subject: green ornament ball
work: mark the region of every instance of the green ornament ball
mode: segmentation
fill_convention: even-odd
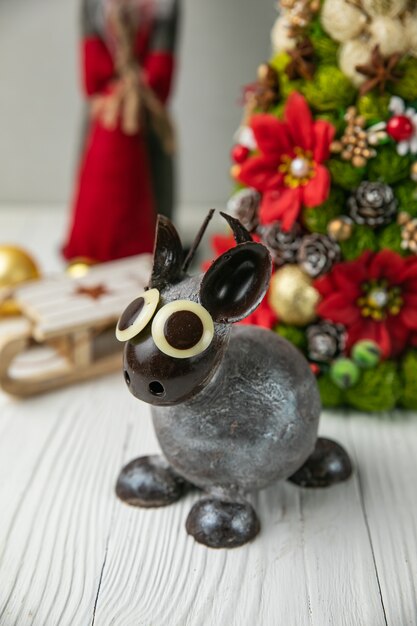
[[[352,353],[352,358],[355,364],[362,369],[373,369],[379,364],[381,357],[381,351],[378,345],[374,342],[370,340],[363,340],[358,342],[353,346]]]
[[[330,373],[330,378],[336,386],[343,390],[349,389],[357,384],[360,378],[360,369],[353,360],[346,358],[339,358],[331,364]]]

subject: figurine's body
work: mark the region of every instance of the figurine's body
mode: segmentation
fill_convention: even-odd
[[[126,343],[124,361],[125,380],[133,395],[151,404],[155,430],[164,455],[137,459],[126,466],[120,475],[116,489],[119,497],[130,504],[147,507],[162,506],[178,500],[189,485],[204,489],[207,495],[194,505],[187,519],[187,530],[198,541],[212,547],[232,547],[244,544],[259,532],[259,521],[253,508],[245,498],[248,491],[263,488],[281,479],[287,479],[304,486],[326,486],[346,479],[352,473],[349,459],[338,443],[316,438],[321,404],[313,374],[303,356],[288,342],[269,331],[251,326],[232,327],[232,323],[247,317],[259,304],[267,291],[271,272],[271,260],[266,247],[252,241],[250,235],[237,220],[223,214],[233,229],[237,245],[217,259],[202,277],[187,277],[186,272],[195,245],[185,263],[178,235],[170,222],[160,218],[150,288],[130,305],[119,319],[117,337]]]
[[[175,48],[179,0],[82,0],[82,27],[83,33],[81,45],[83,86],[90,110],[75,194],[71,228],[62,252],[67,259],[82,256],[103,262],[123,257],[152,251],[156,213],[171,214],[173,203],[173,136],[165,106],[169,98],[175,64]]]
[[[194,398],[178,406],[166,407],[152,407],[154,427],[164,455],[175,470],[193,484],[203,489],[209,489],[214,485],[228,491],[261,489],[278,480],[288,478],[301,467],[314,450],[320,413],[320,401],[314,377],[302,355],[288,342],[264,329],[252,326],[240,326],[231,328],[230,339],[218,369],[205,388]],[[200,437],[203,423],[205,436]]]

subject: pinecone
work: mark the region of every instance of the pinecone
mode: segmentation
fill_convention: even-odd
[[[345,327],[340,324],[333,324],[329,322],[321,322],[311,326],[307,329],[308,355],[310,360],[323,363],[327,363],[331,361],[341,353],[345,349],[346,334]]]
[[[373,228],[377,228],[391,223],[397,211],[397,203],[392,188],[384,183],[364,181],[359,186],[354,195],[350,197],[347,203],[350,216],[357,224],[369,226]]]
[[[339,261],[341,252],[339,246],[335,240],[325,235],[314,233],[304,237],[299,248],[297,256],[297,261],[300,267],[312,278],[316,278],[327,272],[332,268],[333,264]]]
[[[227,205],[227,211],[240,221],[245,228],[250,232],[255,231],[259,223],[258,214],[261,198],[259,192],[252,188],[246,188],[239,191],[231,197]]]
[[[263,243],[267,247],[271,254],[273,261],[277,267],[287,264],[295,264],[298,250],[302,240],[302,231],[301,226],[296,222],[289,231],[282,231],[280,221],[276,221],[262,228],[261,233]]]

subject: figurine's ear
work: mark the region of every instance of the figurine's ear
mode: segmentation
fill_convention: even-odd
[[[267,292],[272,271],[272,264],[270,255],[266,247],[261,244],[253,242],[247,242],[238,245],[222,255],[213,263],[204,276],[200,288],[200,303],[209,311],[215,322],[226,323],[232,323],[242,320],[255,310]]]
[[[153,257],[153,266],[149,288],[161,288],[169,284],[177,282],[182,276],[182,266],[184,254],[183,248],[178,234],[174,226],[170,220],[162,215],[158,215],[154,250]]]

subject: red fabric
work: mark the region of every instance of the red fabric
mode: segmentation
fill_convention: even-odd
[[[149,55],[146,60],[143,67],[145,75],[149,85],[157,95],[164,105],[168,99],[171,90],[174,67],[174,59],[172,53],[162,52],[155,52]]]
[[[378,253],[365,252],[358,260],[337,264],[328,275],[315,281],[314,285],[323,298],[317,309],[318,315],[335,323],[345,324],[348,333],[347,348],[350,349],[358,340],[367,339],[375,341],[380,347],[384,357],[397,356],[404,350],[417,329],[417,257],[410,257],[406,259],[389,250],[384,250]],[[385,281],[386,289],[399,288],[401,306],[398,314],[391,314],[387,309],[384,319],[378,320],[363,316],[361,307],[358,301],[364,294],[363,285],[371,281]]]
[[[118,128],[113,131],[106,130],[98,120],[92,124],[83,161],[80,168],[78,189],[76,195],[71,232],[62,254],[68,259],[84,256],[103,262],[146,252],[152,252],[155,220],[153,210],[153,202],[146,151],[143,139],[139,135],[127,136]]]
[[[144,137],[139,133],[133,136],[124,135],[119,125],[113,130],[105,129],[99,119],[91,121],[79,170],[78,182],[74,202],[70,232],[62,251],[65,258],[70,259],[80,256],[85,256],[101,262],[152,251],[155,225],[154,203],[148,157]],[[112,89],[112,84],[115,79],[113,61],[105,43],[97,37],[89,37],[82,42],[83,84],[87,96],[106,93]],[[138,59],[157,95],[165,102],[169,96],[174,62],[171,54],[158,54],[149,52],[149,27],[138,32],[136,47]]]
[[[283,230],[289,230],[297,219],[302,206],[311,207],[317,206],[327,199],[330,188],[330,174],[322,164],[328,158],[330,145],[336,131],[331,124],[322,120],[314,121],[306,100],[301,94],[294,92],[289,97],[286,104],[283,122],[268,114],[260,114],[252,117],[251,126],[260,152],[249,158],[237,171],[236,179],[247,186],[253,187],[263,194],[260,212],[261,223],[266,224],[279,219]],[[301,152],[302,156],[311,159],[310,179],[305,182],[295,180],[293,184],[287,182],[282,168],[286,158],[292,160]]]

